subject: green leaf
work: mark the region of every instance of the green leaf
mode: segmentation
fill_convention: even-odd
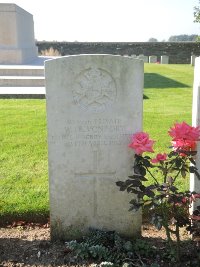
[[[149,197],[153,198],[155,195],[156,194],[152,191],[148,189],[145,191],[145,195],[147,195]]]
[[[182,168],[181,171],[181,175],[184,179],[186,176],[186,172],[184,168]]]
[[[190,162],[194,165],[196,165],[196,164],[195,160],[191,157],[189,157]]]
[[[128,186],[124,183],[126,182],[118,181],[117,180],[116,185],[120,187],[120,191],[125,191],[127,187]]]
[[[200,179],[200,175],[198,171],[197,172],[197,168],[194,172],[196,176],[198,179],[199,181]]]
[[[143,185],[140,185],[139,188],[141,191],[145,191],[146,189],[147,188]]]
[[[150,161],[147,159],[143,159],[143,163],[145,167],[150,167],[151,165]]]
[[[122,181],[117,181],[116,183],[117,187],[118,185],[119,187],[124,185],[124,182]]]
[[[134,199],[129,202],[129,203],[133,205],[129,208],[129,211],[138,211],[141,207],[143,204],[144,203],[139,203]]]
[[[189,169],[190,173],[194,173],[196,167],[192,166],[190,166]]]
[[[170,189],[172,192],[175,192],[179,189],[177,187],[173,186],[171,186]]]
[[[148,181],[148,179],[143,176],[138,174],[135,174],[131,176],[128,176],[129,178],[142,180],[143,181]]]
[[[137,180],[128,180],[132,182],[128,184],[132,186],[130,187],[138,187],[142,185],[141,181]]]

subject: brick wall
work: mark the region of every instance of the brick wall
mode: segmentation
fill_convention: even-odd
[[[117,42],[55,42],[39,41],[35,44],[37,44],[39,52],[43,50],[48,49],[51,47],[58,50],[62,55],[83,54],[105,54],[124,55],[128,55],[137,54],[135,55],[143,54],[147,56],[153,55],[157,56],[159,61],[161,55],[169,55],[169,63],[176,64],[185,64],[190,63],[191,55],[194,54],[200,57],[200,43],[196,42],[127,42],[123,43]]]

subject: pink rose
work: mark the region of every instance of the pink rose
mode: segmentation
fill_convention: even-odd
[[[169,134],[173,139],[172,140],[174,141],[178,140],[182,140],[199,141],[200,139],[200,126],[196,127],[193,127],[184,122],[180,123],[175,123],[173,128],[172,126],[168,132]]]
[[[196,148],[196,143],[195,141],[187,140],[178,140],[176,141],[172,141],[172,144],[175,149],[175,150],[179,150],[179,149],[183,150],[188,151],[192,150],[193,152]]]
[[[153,163],[157,163],[161,161],[165,161],[167,157],[167,154],[165,153],[161,154],[157,154],[155,158],[150,161]]]
[[[155,141],[149,139],[149,135],[147,133],[143,132],[139,132],[131,136],[131,142],[128,146],[134,150],[136,154],[140,155],[144,152],[154,152],[152,147]]]

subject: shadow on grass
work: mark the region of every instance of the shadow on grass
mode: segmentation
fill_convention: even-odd
[[[10,225],[14,224],[12,223],[20,222],[25,221],[23,222],[39,223],[44,224],[48,222],[49,220],[49,216],[50,216],[48,211],[42,211],[37,213],[31,212],[17,213],[18,212],[14,213],[0,214],[0,227],[4,227]]]
[[[188,85],[177,81],[166,77],[159,74],[153,73],[145,73],[144,76],[144,88],[186,88],[190,87]]]

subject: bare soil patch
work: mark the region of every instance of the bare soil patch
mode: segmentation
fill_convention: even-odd
[[[69,266],[78,265],[74,261],[70,251],[67,250],[65,244],[62,242],[50,242],[50,229],[48,224],[43,225],[35,224],[25,224],[21,223],[21,225],[14,225],[4,228],[0,228],[0,267],[6,266],[11,267],[22,267],[36,266],[40,267],[53,266]],[[152,246],[156,247],[158,251],[158,257],[165,249],[165,233],[163,230],[159,231],[149,224],[144,224],[143,227],[142,234],[143,238],[152,244]],[[183,230],[181,235],[182,240],[187,241],[187,246],[184,247],[184,255],[186,259],[181,266],[191,266],[196,267],[200,266],[200,261],[198,265],[188,265],[194,252],[196,253],[198,249],[197,244],[191,240],[187,232]],[[160,266],[176,266],[176,263],[167,263],[160,261]],[[92,262],[82,262],[81,265],[87,266],[92,265]]]

